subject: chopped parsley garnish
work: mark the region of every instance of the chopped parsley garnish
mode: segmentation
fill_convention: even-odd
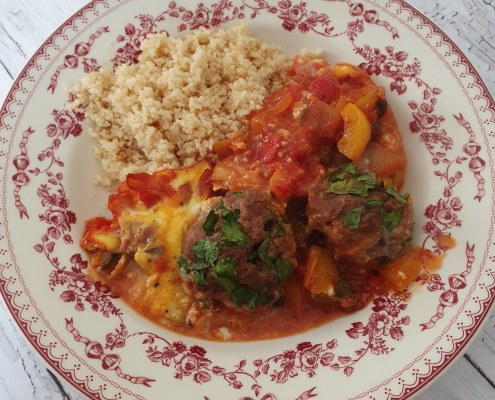
[[[239,285],[232,291],[231,296],[232,300],[238,305],[247,304],[249,309],[253,312],[255,310],[257,299],[259,295],[259,292],[250,288],[246,285]]]
[[[212,274],[223,288],[227,292],[234,303],[239,306],[246,304],[251,311],[254,311],[257,301],[259,294],[259,292],[250,288],[246,285],[239,284],[235,279],[228,277]]]
[[[285,281],[292,271],[292,265],[290,261],[284,258],[277,257],[273,257],[268,254],[268,248],[272,240],[272,239],[269,235],[261,244],[258,249],[258,255],[260,259],[264,262],[267,267],[277,278],[281,282]]]
[[[409,197],[409,194],[400,195],[397,190],[397,188],[393,185],[389,185],[385,186],[384,191],[395,199],[402,205],[408,204],[407,203]]]
[[[194,244],[193,249],[195,256],[200,260],[207,264],[212,265],[217,259],[219,255],[219,244],[213,241],[209,240],[200,240]]]
[[[204,270],[208,268],[208,265],[202,262],[194,262],[188,267],[190,271],[199,271]]]
[[[177,261],[178,267],[181,273],[187,274],[189,270],[187,261],[184,256],[181,255],[178,259]]]
[[[228,212],[223,218],[220,228],[222,235],[222,241],[225,245],[230,246],[235,246],[240,247],[248,245],[251,243],[251,238],[246,234],[242,228],[241,224],[237,220],[240,215],[233,212]]]
[[[267,264],[268,264],[269,260],[268,251],[268,247],[271,241],[271,239],[272,238],[269,237],[265,238],[258,248],[258,250],[257,252],[260,259]]]
[[[202,228],[206,234],[207,236],[211,236],[214,232],[214,229],[219,217],[218,217],[214,211],[215,210],[210,210],[202,226]]]
[[[199,240],[194,244],[192,249],[196,260],[189,265],[186,259],[182,255],[177,261],[178,267],[182,273],[189,274],[195,285],[208,285],[208,278],[214,278],[228,295],[237,306],[246,305],[252,312],[258,304],[266,304],[271,300],[272,296],[270,292],[266,287],[260,290],[256,290],[238,281],[235,261],[230,257],[220,258],[220,245],[241,247],[251,245],[253,240],[244,230],[239,221],[240,209],[229,210],[223,203],[219,203],[214,209],[210,210],[202,226],[206,236],[211,236],[217,233],[221,234],[217,241],[207,239]],[[253,264],[262,261],[266,266],[277,278],[281,283],[289,277],[293,269],[292,263],[287,259],[280,257],[273,257],[269,255],[269,247],[272,240],[286,235],[285,229],[278,215],[271,211],[270,218],[264,227],[267,237],[259,246],[254,246],[248,254],[247,261]]]
[[[193,271],[192,274],[192,279],[194,283],[195,284],[199,286],[203,286],[207,284],[206,275],[206,271]]]
[[[217,281],[224,289],[229,295],[236,289],[239,284],[236,280],[229,277],[222,276],[215,273],[212,273],[212,275]]]
[[[216,208],[216,209],[220,211],[221,216],[225,217],[226,214],[230,212],[230,210],[229,210],[225,207],[223,203],[219,203]]]
[[[404,212],[404,208],[400,208],[396,210],[386,214],[383,216],[381,224],[383,229],[387,232],[390,233],[398,226],[402,218]]]
[[[221,240],[224,245],[231,246],[241,247],[251,244],[251,238],[244,231],[241,224],[238,221],[240,214],[240,209],[231,210],[227,209],[223,203],[219,203],[214,210],[210,210],[202,226],[202,228],[207,236],[213,235],[217,226],[222,236]]]
[[[366,207],[371,208],[379,208],[383,206],[383,202],[380,200],[370,200],[366,203]]]
[[[367,173],[360,173],[354,164],[346,164],[327,176],[328,186],[326,192],[341,195],[348,194],[362,197],[366,197],[369,191],[377,187],[379,182],[374,175]]]
[[[264,231],[276,237],[284,237],[286,233],[284,228],[280,219],[274,212],[270,210],[270,219],[266,222],[264,227]]]
[[[213,265],[212,270],[218,275],[220,275],[228,277],[233,277],[237,276],[237,273],[234,262],[230,256],[219,261],[217,264]]]
[[[364,210],[364,206],[359,207],[355,208],[348,212],[344,219],[344,225],[353,230],[355,230],[359,229],[362,214]]]
[[[292,268],[292,263],[286,259],[282,258],[277,260],[275,264],[276,266],[276,275],[279,281],[279,282],[283,282],[287,278],[288,278],[292,271],[293,267]]]

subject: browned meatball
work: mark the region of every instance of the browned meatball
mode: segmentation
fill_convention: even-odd
[[[404,255],[409,251],[413,225],[413,215],[412,208],[407,196],[400,196],[392,185],[386,186],[373,175],[361,172],[352,164],[348,164],[338,169],[332,170],[310,191],[307,206],[308,223],[314,229],[324,234],[337,259],[355,264],[379,265]]]
[[[255,190],[244,192],[229,192],[223,197],[212,199],[211,207],[202,213],[188,231],[184,248],[184,259],[179,262],[181,269],[189,275],[199,290],[209,297],[228,303],[239,305],[247,304],[252,310],[258,304],[264,304],[276,301],[282,296],[282,286],[294,270],[296,246],[291,226],[284,222],[285,217],[282,210],[272,201],[269,194]]]

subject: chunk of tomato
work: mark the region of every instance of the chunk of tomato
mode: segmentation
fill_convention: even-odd
[[[338,83],[335,78],[325,75],[321,75],[316,78],[310,83],[309,88],[311,92],[315,94],[318,99],[328,104],[332,104],[338,99],[340,95],[340,91]]]
[[[277,154],[281,146],[282,139],[281,135],[275,133],[267,137],[265,142],[260,145],[258,156],[258,159],[264,163],[269,163],[273,161],[277,156]]]
[[[297,164],[293,162],[280,164],[270,178],[270,190],[279,200],[284,201],[290,197],[298,196],[304,193],[307,188],[303,184],[306,174],[305,170]]]
[[[118,218],[122,213],[125,209],[134,208],[138,199],[137,195],[130,191],[124,183],[126,189],[120,190],[116,193],[110,195],[108,199],[108,208],[111,212],[114,218]]]
[[[137,192],[141,201],[143,202],[146,207],[151,207],[165,197],[172,195],[174,191],[170,184],[171,181],[176,175],[174,171],[166,170],[168,171],[161,171],[152,175],[145,173],[129,174],[126,179],[126,183],[130,189]]]

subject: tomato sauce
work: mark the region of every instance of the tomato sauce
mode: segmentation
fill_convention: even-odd
[[[400,184],[407,163],[398,128],[392,113],[386,105],[383,88],[377,87],[366,73],[357,67],[347,64],[340,64],[331,68],[323,59],[307,60],[297,56],[290,70],[288,84],[266,98],[261,109],[248,116],[245,133],[239,133],[216,144],[213,149],[221,158],[214,170],[212,177],[215,187],[238,191],[253,189],[269,189],[282,204],[292,197],[306,196],[309,188],[319,179],[328,167],[342,163],[346,158],[337,151],[336,145],[344,134],[342,110],[349,102],[356,106],[373,127],[373,136],[362,158],[359,165],[383,178],[389,178]]]
[[[144,270],[131,263],[119,274],[111,278],[103,273],[94,273],[96,279],[101,280],[111,286],[113,292],[126,302],[139,313],[151,321],[176,332],[189,336],[210,340],[217,340],[241,341],[271,339],[300,333],[325,324],[340,317],[344,314],[336,303],[326,302],[323,298],[315,301],[306,293],[301,291],[302,298],[298,303],[297,310],[292,309],[287,303],[273,306],[259,306],[254,313],[229,307],[222,304],[218,304],[210,309],[197,309],[193,312],[194,320],[182,322],[171,321],[167,314],[167,308],[161,315],[155,311],[156,302],[160,300],[160,286],[155,283],[150,285],[148,281],[149,277]],[[362,299],[362,308],[366,305],[369,300],[368,296]],[[177,280],[176,286],[185,285],[183,281]],[[296,287],[300,287],[302,283],[298,282]]]
[[[180,175],[180,171],[160,171],[155,174],[135,174],[130,176],[109,199],[109,208],[114,216],[113,222],[98,218],[88,221],[81,246],[91,252],[98,251],[93,259],[94,273],[142,315],[178,333],[210,340],[259,340],[291,335],[322,325],[342,315],[366,306],[374,296],[383,294],[392,289],[403,290],[418,274],[418,268],[437,266],[438,260],[431,254],[418,250],[379,271],[367,266],[345,265],[336,266],[320,236],[312,237],[304,212],[309,190],[325,173],[327,169],[354,160],[360,168],[396,185],[401,186],[407,161],[395,119],[384,98],[384,88],[377,87],[366,73],[357,67],[347,64],[339,64],[331,68],[325,60],[296,57],[290,70],[287,84],[266,98],[261,108],[247,116],[245,130],[215,144],[213,150],[217,157],[216,165],[201,172],[195,185],[174,186],[172,182]],[[255,311],[228,306],[218,301],[207,304],[198,300],[192,282],[179,275],[176,258],[155,260],[153,275],[133,261],[132,251],[122,250],[117,221],[123,212],[138,205],[140,211],[154,207],[165,198],[178,209],[198,195],[203,199],[229,190],[234,192],[252,190],[270,191],[286,212],[299,246],[296,268],[293,275],[284,286],[284,296],[274,304],[257,306]],[[98,264],[108,255],[105,251],[125,253],[116,268]],[[334,287],[336,273],[343,274],[348,286]],[[360,126],[364,117],[370,130],[368,137],[363,136]],[[441,245],[447,247],[452,245],[448,238],[442,238]],[[147,246],[151,238],[145,238]]]

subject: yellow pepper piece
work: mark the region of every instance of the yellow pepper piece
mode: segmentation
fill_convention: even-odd
[[[383,267],[380,271],[380,275],[387,280],[391,288],[396,291],[404,291],[411,284],[421,271],[421,263],[413,256],[405,256]]]
[[[371,112],[376,106],[377,101],[380,99],[379,90],[378,88],[369,88],[371,89],[367,90],[366,94],[355,101],[354,104],[360,108],[363,112]]]
[[[333,296],[335,293],[335,287],[339,274],[339,273],[336,263],[328,252],[319,246],[311,246],[308,252],[308,259],[303,281],[303,285],[312,295],[320,295]]]
[[[344,123],[344,132],[343,137],[337,142],[337,147],[340,152],[351,160],[356,161],[360,159],[371,138],[371,124],[366,115],[361,110],[361,109],[352,103],[348,103],[341,111]]]
[[[360,71],[355,67],[351,65],[347,64],[337,64],[336,66],[332,68],[332,72],[335,77],[339,80],[343,80],[350,77],[353,77],[359,74]]]

